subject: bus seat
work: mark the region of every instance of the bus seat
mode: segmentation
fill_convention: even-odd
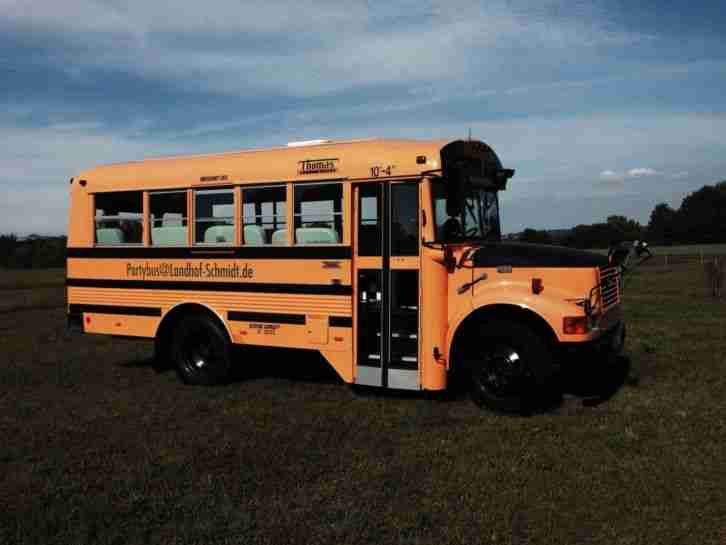
[[[96,242],[100,244],[124,244],[124,239],[123,232],[118,228],[96,228]]]
[[[204,243],[234,243],[234,225],[215,225],[217,226],[212,226],[206,229],[204,236]]]
[[[175,213],[165,212],[162,217],[162,226],[167,227],[176,227],[183,226],[183,222],[184,216],[180,213]]]
[[[157,245],[171,245],[186,244],[187,238],[187,229],[183,226],[165,226],[161,227],[154,227],[151,231],[151,243]]]
[[[316,227],[311,227],[307,228],[296,228],[296,240],[297,244],[336,244],[340,242],[336,231],[330,228]]]
[[[264,230],[261,226],[254,224],[244,225],[244,244],[247,245],[254,246],[265,245],[265,235]]]
[[[287,245],[287,229],[280,229],[273,232],[272,237],[272,241],[271,241],[273,245]]]

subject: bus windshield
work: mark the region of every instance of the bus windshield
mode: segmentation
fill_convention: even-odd
[[[462,209],[461,214],[455,217],[447,215],[445,181],[436,180],[431,182],[435,224],[435,234],[436,242],[453,242],[485,240],[490,241],[501,241],[501,235],[497,191],[483,188],[470,186],[467,191]]]

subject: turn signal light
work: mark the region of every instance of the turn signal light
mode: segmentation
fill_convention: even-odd
[[[564,317],[563,322],[563,329],[565,334],[587,334],[590,330],[590,325],[586,316],[579,316],[577,317]]]
[[[539,295],[544,289],[543,282],[541,278],[533,278],[532,281],[531,285],[532,293],[536,295]]]

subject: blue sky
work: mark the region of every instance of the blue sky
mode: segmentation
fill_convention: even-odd
[[[82,169],[98,164],[170,154],[218,151],[278,145],[297,139],[373,137],[462,138],[469,132],[490,144],[517,174],[501,198],[503,231],[512,232],[524,227],[559,228],[604,220],[609,214],[624,214],[645,223],[658,201],[678,206],[685,194],[726,178],[726,19],[722,2],[627,1],[561,2],[551,1],[424,2],[271,1],[263,3],[178,1],[172,4],[133,0],[65,0],[61,2],[0,0],[0,137],[5,144],[0,149],[0,232],[62,233],[67,225],[67,180]]]

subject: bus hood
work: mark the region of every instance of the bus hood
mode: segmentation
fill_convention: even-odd
[[[526,267],[588,268],[605,267],[609,266],[608,257],[591,252],[559,246],[513,242],[486,242],[472,250],[473,256],[472,260],[474,267],[495,267],[499,266]]]

